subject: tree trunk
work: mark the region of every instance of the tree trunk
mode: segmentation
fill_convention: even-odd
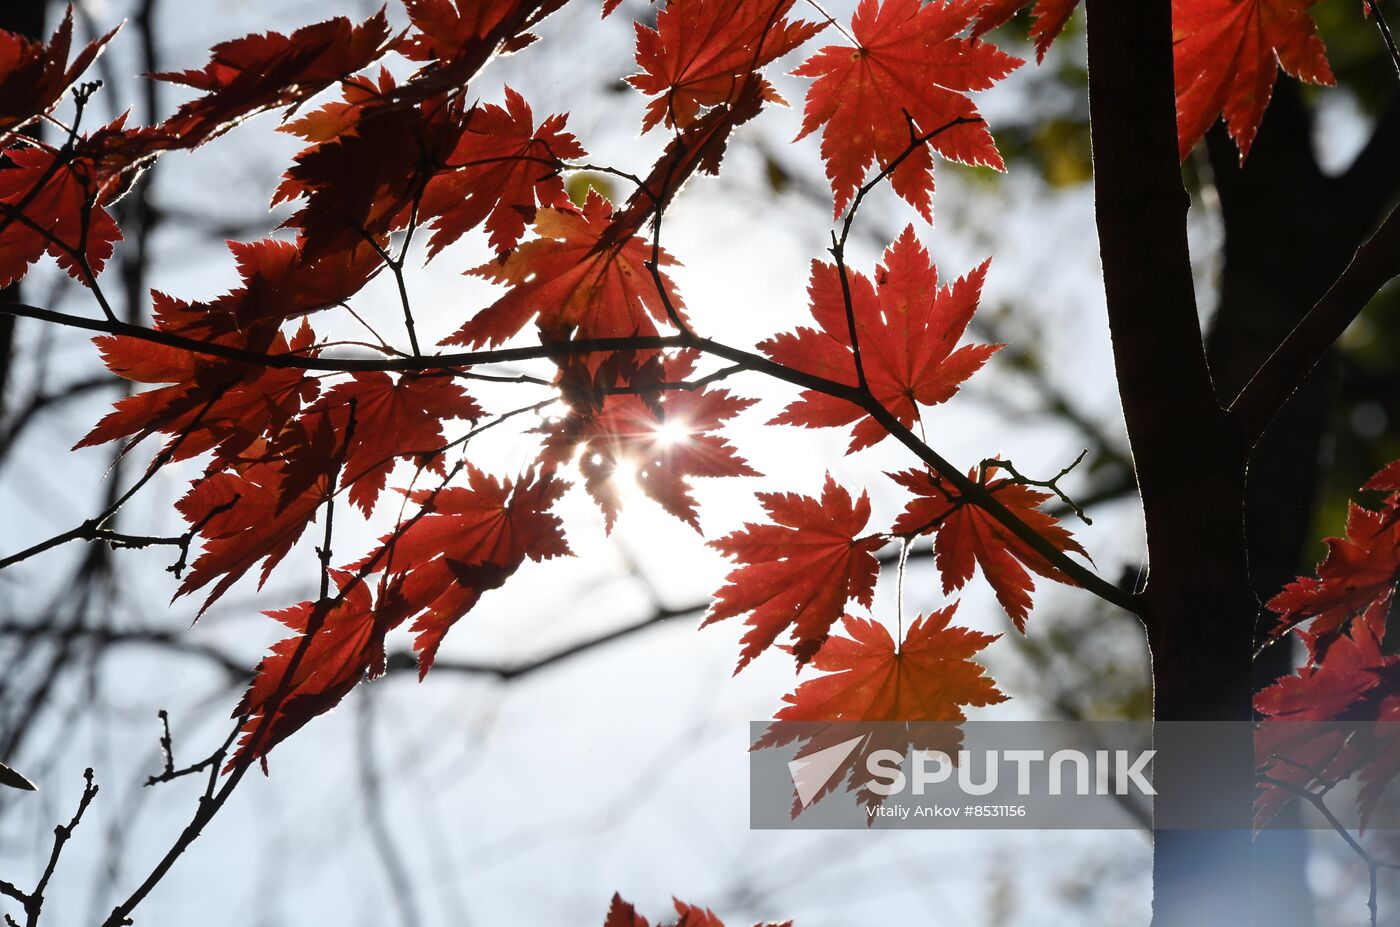
[[[1253,785],[1253,753],[1246,727],[1251,717],[1250,667],[1256,602],[1249,587],[1243,518],[1246,448],[1212,386],[1197,316],[1186,233],[1188,197],[1182,185],[1177,152],[1169,0],[1088,0],[1090,109],[1096,209],[1109,322],[1121,400],[1144,508],[1150,576],[1138,610],[1147,628],[1153,663],[1154,718],[1160,733],[1154,772],[1156,803],[1153,922],[1156,927],[1206,927],[1250,923],[1250,813]],[[1182,722],[1233,722],[1235,732],[1208,751],[1184,749],[1164,736],[1167,726]],[[1161,826],[1204,804],[1223,811],[1210,829],[1176,830]]]

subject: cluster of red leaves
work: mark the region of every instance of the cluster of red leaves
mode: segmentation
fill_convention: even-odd
[[[28,90],[0,95],[8,167],[0,172],[0,286],[22,276],[45,251],[90,286],[121,235],[106,208],[153,156],[196,147],[255,114],[284,108],[281,129],[305,141],[271,199],[296,205],[284,226],[295,239],[229,244],[241,285],[210,302],[186,302],[155,293],[155,332],[205,343],[208,353],[119,335],[96,340],[111,370],[153,388],[123,400],[80,444],[166,435],[159,462],[207,459],[179,508],[199,549],[178,593],[211,587],[206,607],[249,570],[266,577],[341,494],[365,516],[374,512],[397,461],[442,480],[436,489],[409,488],[396,526],[369,556],[327,575],[324,597],[272,614],[295,632],[268,655],[239,711],[249,717],[239,758],[257,757],[383,668],[385,634],[407,624],[425,672],[448,629],[524,564],[569,553],[554,506],[568,485],[557,473],[575,464],[610,530],[622,505],[617,481],[629,476],[668,513],[700,529],[691,479],[754,474],[719,431],[751,402],[700,382],[692,352],[555,356],[566,415],[543,423],[540,455],[516,481],[448,462],[447,420],[476,423],[485,413],[453,374],[314,373],[324,346],[307,317],[348,302],[386,267],[401,278],[404,260],[387,249],[427,225],[429,258],[479,227],[496,257],[470,272],[504,289],[496,301],[471,315],[445,345],[498,345],[534,328],[548,344],[686,330],[685,304],[664,269],[677,263],[643,229],[694,175],[717,172],[732,133],[780,96],[762,72],[827,26],[792,18],[793,0],[671,0],[636,36],[634,88],[649,97],[642,129],[663,125],[675,134],[629,199],[617,206],[593,192],[581,206],[568,198],[560,174],[587,154],[560,113],[541,117],[510,87],[501,103],[468,101],[466,85],[494,55],[526,47],[531,31],[563,0],[405,0],[410,27],[395,35],[383,10],[358,25],[343,16],[291,32],[250,35],[215,46],[205,67],[155,76],[196,92],[163,123],[129,129],[123,118],[57,148],[17,140],[14,132],[49,112],[110,37],[92,42],[69,63],[70,21],[45,46],[0,35],[0,87]],[[992,638],[950,626],[952,606],[914,622],[899,646],[882,626],[847,613],[872,604],[881,546],[932,534],[945,595],[962,589],[978,566],[1018,629],[1029,614],[1034,574],[1068,583],[1059,570],[933,472],[911,471],[893,477],[916,495],[889,531],[869,532],[870,504],[828,479],[819,499],[786,492],[759,496],[771,522],[747,525],[713,544],[736,562],[705,621],[747,615],[739,668],[790,633],[795,660],[823,674],[797,688],[779,718],[961,720],[963,708],[1002,697],[972,659]],[[932,217],[933,153],[960,163],[1003,167],[990,132],[968,94],[988,89],[1022,63],[983,39],[1030,0],[862,0],[841,43],[818,49],[794,73],[809,78],[801,136],[818,131],[838,216],[876,170],[927,219]],[[871,393],[905,429],[946,399],[998,349],[958,345],[977,306],[987,264],[946,286],[909,226],[870,276],[815,262],[809,287],[814,327],[776,336],[761,346],[774,363],[851,388],[860,382],[855,353]],[[1221,112],[1246,153],[1280,63],[1305,80],[1330,79],[1305,0],[1175,0],[1183,154]],[[886,431],[858,405],[809,390],[774,420],[804,427],[852,426],[852,452],[878,443]],[[976,477],[993,499],[1065,553],[1085,553],[1040,505],[1047,495],[989,468]],[[1369,646],[1359,624],[1324,616],[1360,603],[1360,585],[1342,595],[1325,568],[1319,589],[1293,590],[1329,648]],[[1071,0],[1036,0],[1033,33],[1041,56],[1074,9]],[[400,81],[380,61],[392,53],[417,65]],[[319,93],[339,87],[337,97],[300,113]],[[829,637],[841,618],[850,637]]]
[[[661,385],[685,382],[693,373],[698,357],[694,351],[642,359],[631,352],[606,356],[601,362],[572,362],[562,366],[558,383],[570,411],[566,416],[546,423],[541,429],[545,436],[541,461],[555,467],[576,459],[587,489],[604,513],[606,529],[611,531],[621,506],[617,482],[630,476],[643,491],[668,512],[700,532],[697,508],[687,480],[696,477],[758,476],[718,432],[724,423],[755,402],[720,389],[662,390]],[[619,472],[619,468],[632,468],[632,473]]]
[[[654,927],[724,927],[723,923],[711,910],[690,905],[677,899],[672,899],[677,916],[676,920],[663,923],[658,921]],[[622,899],[619,894],[614,894],[603,927],[652,927],[651,923],[644,917],[638,913],[632,904]],[[770,922],[754,927],[792,927],[792,921],[780,923]]]
[[[892,538],[937,533],[935,547],[945,595],[965,586],[977,563],[1019,630],[1024,630],[1033,584],[1027,569],[1064,583],[1072,582],[979,507],[964,502],[935,474],[911,470],[892,477],[916,494],[890,532],[866,533],[871,509],[865,494],[857,500],[828,476],[820,499],[789,493],[764,493],[757,497],[773,523],[748,525],[710,545],[739,563],[717,594],[705,623],[748,614],[737,672],[789,631],[798,668],[810,662],[819,671],[847,673],[839,682],[825,682],[816,689],[799,688],[795,703],[806,720],[890,720],[884,709],[915,711],[915,720],[939,720],[911,707],[917,704],[947,706],[986,704],[979,670],[945,676],[952,688],[940,689],[936,674],[900,674],[906,666],[888,662],[894,649],[888,633],[846,618],[851,639],[829,639],[830,630],[852,601],[870,607],[880,566],[875,554]],[[981,479],[992,496],[1064,552],[1085,553],[1053,516],[1037,508],[1049,495],[1007,478],[992,479],[996,469],[989,467]],[[935,650],[969,639],[961,628],[945,632],[951,608],[912,626],[904,647],[925,645]],[[902,693],[883,688],[892,673],[911,689]],[[986,645],[988,639],[979,641],[966,656]],[[895,703],[873,701],[894,697]]]
[[[1272,638],[1291,632],[1302,638],[1308,654],[1304,666],[1256,695],[1255,708],[1263,718],[1255,740],[1263,774],[1299,788],[1320,789],[1353,777],[1359,779],[1358,805],[1363,821],[1372,813],[1386,786],[1400,773],[1400,751],[1395,734],[1400,728],[1400,657],[1382,648],[1400,577],[1400,464],[1398,460],[1379,472],[1361,489],[1386,494],[1377,510],[1351,504],[1345,537],[1327,539],[1328,553],[1314,577],[1299,577],[1267,604],[1280,619]],[[1294,793],[1283,786],[1267,785],[1259,791],[1255,817],[1262,826]]]
[[[334,597],[267,613],[297,633],[274,645],[234,715],[246,718],[240,750],[232,762],[260,757],[315,717],[335,706],[361,680],[384,672],[384,637],[410,619],[421,677],[430,669],[441,641],[453,624],[473,607],[485,592],[502,585],[527,559],[537,561],[570,554],[558,517],[549,511],[568,486],[550,475],[527,474],[518,481],[498,480],[468,465],[467,485],[409,492],[409,499],[420,507],[418,513],[383,539],[381,546],[349,571],[331,571],[340,592]],[[380,574],[376,596],[371,596],[369,576]]]

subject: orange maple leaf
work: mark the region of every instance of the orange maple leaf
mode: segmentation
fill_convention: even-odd
[[[788,704],[775,715],[776,720],[799,722],[856,721],[959,722],[966,720],[962,707],[991,705],[1007,699],[972,657],[998,637],[950,625],[957,603],[914,620],[899,647],[883,624],[846,615],[842,624],[849,637],[832,636],[813,658],[812,667],[826,675],[806,681],[784,699]]]

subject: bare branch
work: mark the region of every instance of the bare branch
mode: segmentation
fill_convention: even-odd
[[[1393,209],[1375,233],[1359,247],[1348,267],[1256,372],[1228,408],[1246,442],[1253,444],[1307,375],[1382,287],[1400,273],[1400,207]]]

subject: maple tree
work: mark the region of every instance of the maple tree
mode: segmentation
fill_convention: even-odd
[[[1279,70],[1310,84],[1335,82],[1307,0],[1088,0],[1090,114],[1109,324],[1154,574],[1143,589],[1104,578],[1047,502],[1082,513],[1054,479],[1037,481],[996,456],[966,470],[943,457],[922,431],[924,409],[950,401],[1005,345],[967,342],[991,261],[945,283],[915,223],[894,238],[869,276],[847,264],[847,242],[866,197],[885,184],[927,223],[934,219],[934,159],[1004,171],[993,128],[973,101],[1025,64],[995,42],[1026,0],[860,0],[849,22],[803,19],[793,0],[669,0],[651,26],[638,23],[628,84],[648,99],[640,130],[672,133],[655,164],[643,173],[593,165],[561,108],[477,83],[494,56],[523,50],[563,0],[404,0],[408,28],[395,33],[386,12],[221,42],[203,68],[150,75],[196,93],[164,121],[82,130],[92,84],[77,84],[113,33],[71,55],[71,13],[46,44],[0,32],[0,287],[21,279],[46,254],[91,294],[100,317],[6,303],[5,313],[88,330],[108,370],[149,388],[123,398],[75,447],[165,436],[141,479],[95,519],[1,560],[1,568],[74,540],[178,546],[176,597],[206,590],[201,615],[248,572],[264,584],[308,533],[319,534],[320,595],[266,613],[292,633],[272,646],[235,709],[235,733],[209,766],[225,771],[152,873],[111,911],[108,926],[128,920],[255,764],[386,666],[386,636],[405,627],[425,676],[448,632],[527,563],[568,556],[580,542],[558,511],[576,481],[614,529],[631,479],[663,511],[705,535],[692,480],[758,476],[724,428],[757,401],[742,391],[757,380],[799,392],[766,427],[850,428],[849,455],[893,439],[915,466],[880,478],[913,494],[892,524],[874,522],[868,493],[815,468],[820,493],[757,492],[765,518],[708,541],[733,563],[703,624],[745,616],[736,673],[774,649],[787,649],[803,676],[773,717],[779,722],[956,721],[1005,697],[975,658],[997,637],[954,625],[958,594],[980,573],[1018,634],[1030,629],[1035,575],[1082,590],[1141,620],[1154,656],[1157,720],[1254,720],[1267,762],[1257,770],[1253,744],[1219,761],[1220,785],[1247,813],[1260,775],[1260,820],[1294,797],[1316,802],[1339,780],[1357,777],[1365,812],[1400,771],[1400,755],[1375,726],[1400,719],[1400,669],[1382,644],[1400,570],[1400,462],[1383,469],[1363,489],[1386,494],[1378,509],[1356,505],[1315,578],[1298,578],[1267,602],[1277,624],[1256,635],[1244,524],[1245,472],[1266,429],[1318,360],[1400,268],[1400,219],[1385,215],[1324,294],[1233,393],[1217,391],[1196,315],[1179,166],[1222,118],[1241,161],[1252,153]],[[767,70],[790,54],[806,86],[798,141],[816,133],[838,227],[806,283],[812,322],[742,348],[706,336],[706,307],[688,305],[668,270],[680,262],[661,242],[665,210],[701,176],[719,174],[734,131],[784,101]],[[151,325],[118,320],[103,292],[102,274],[122,239],[113,206],[155,159],[198,148],[251,117],[277,109],[281,130],[303,141],[268,200],[292,207],[275,238],[228,244],[241,285],[216,299],[192,303],[153,290]],[[1248,914],[1248,834],[1214,841],[1165,831],[1157,835],[1155,924],[1233,923]],[[445,261],[458,241],[478,235],[493,257],[464,271],[498,289],[438,345],[421,344],[407,280],[410,248],[426,227],[425,260]],[[908,623],[874,609],[881,550],[929,538],[947,606]],[[175,507],[189,528],[178,538],[130,538],[109,527],[116,512],[164,466],[186,460],[201,469]],[[324,334],[378,276],[392,277],[406,343],[349,346]],[[510,473],[474,458],[476,435],[507,422],[529,423],[535,451]],[[1249,679],[1256,653],[1298,636],[1308,662],[1256,694]],[[334,552],[344,501],[363,518],[390,518],[393,528],[357,557]],[[1031,33],[1041,60],[1077,8],[1067,0],[1035,0]],[[1279,720],[1362,722],[1327,742],[1292,743]],[[513,384],[532,401],[499,411],[473,393],[478,378]],[[592,173],[631,182],[626,199],[595,189],[572,197],[564,178]],[[720,927],[712,912],[677,902],[675,927]],[[648,927],[631,905],[614,896],[606,927]],[[1157,771],[1162,794],[1180,793],[1179,757]],[[59,145],[20,133],[48,119],[66,132]],[[75,106],[66,126],[51,115],[70,86]],[[500,374],[504,362],[532,362],[531,374]]]

